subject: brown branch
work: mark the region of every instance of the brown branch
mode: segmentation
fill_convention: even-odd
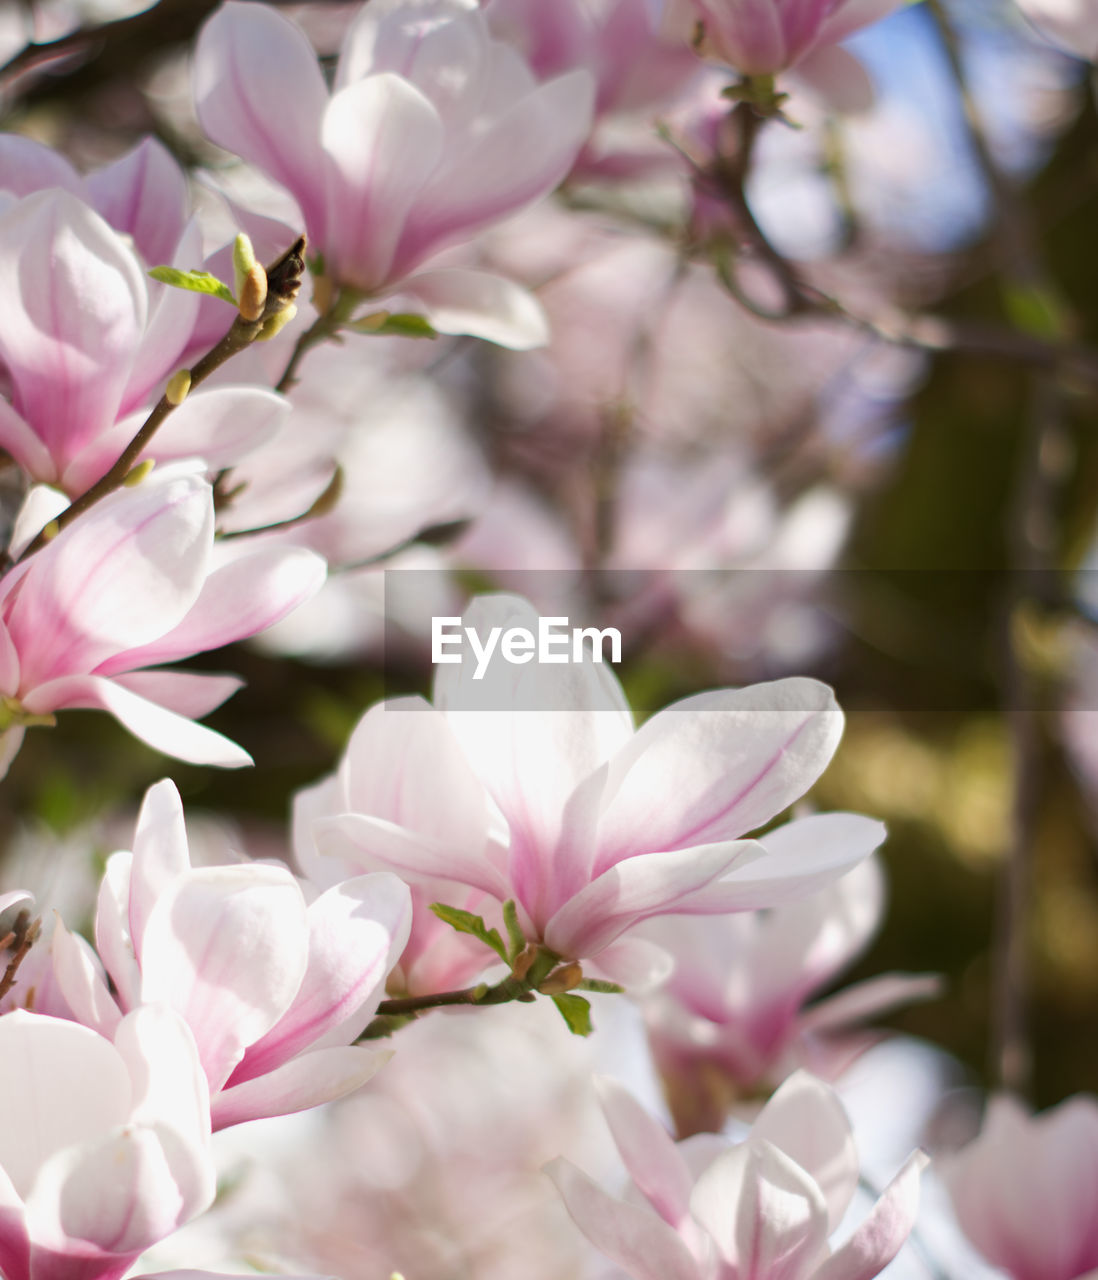
[[[3,939],[4,949],[11,951],[12,955],[0,979],[0,1000],[6,995],[14,985],[19,968],[40,933],[41,918],[32,919],[28,910],[22,910],[17,917],[12,933]]]

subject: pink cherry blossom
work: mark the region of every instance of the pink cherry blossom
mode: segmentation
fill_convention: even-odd
[[[1015,1280],[1092,1280],[1098,1273],[1098,1115],[1098,1100],[1081,1094],[1037,1116],[1030,1116],[1016,1100],[1004,1094],[991,1099],[980,1136],[942,1169],[962,1231],[985,1257]]]
[[[207,1207],[214,1197],[215,1177],[209,1152],[209,1097],[193,1037],[182,1019],[168,1007],[144,1007],[118,1021],[109,1039],[73,1022],[17,1010],[0,1017],[0,1090],[5,1101],[4,1123],[0,1128],[0,1269],[7,1280],[117,1280],[140,1254]]]
[[[826,685],[798,679],[697,695],[666,708],[636,732],[620,687],[608,668],[588,660],[577,664],[494,665],[479,684],[469,664],[439,666],[434,707],[416,698],[381,704],[367,713],[348,747],[348,769],[375,782],[363,809],[316,823],[321,849],[390,866],[411,878],[453,880],[499,901],[515,898],[526,932],[560,956],[634,968],[643,944],[629,940],[610,950],[631,927],[652,916],[753,910],[800,896],[827,883],[869,854],[885,835],[880,823],[851,814],[825,814],[788,826],[772,850],[743,836],[778,815],[809,788],[827,764],[842,732],[842,715]],[[476,599],[461,622],[486,637],[494,626],[538,629],[537,613],[519,597],[495,596]],[[400,813],[384,797],[399,794]]]
[[[827,1240],[842,1219],[858,1183],[859,1167],[850,1124],[837,1097],[827,1086],[801,1071],[787,1079],[759,1114],[746,1140],[729,1148],[709,1134],[676,1146],[663,1128],[615,1081],[602,1082],[603,1109],[637,1194],[634,1199],[616,1200],[565,1159],[546,1166],[576,1224],[601,1251],[636,1280],[872,1280],[900,1250],[916,1218],[920,1173],[928,1158],[915,1151],[851,1237],[832,1253]]]
[[[541,86],[511,47],[492,39],[475,0],[431,0],[413,5],[371,0],[347,31],[331,95],[303,32],[280,13],[260,4],[229,2],[217,11],[200,34],[195,57],[195,92],[199,117],[210,138],[263,170],[297,199],[313,252],[321,253],[326,271],[336,282],[371,296],[399,293],[441,332],[475,334],[518,348],[544,343],[544,318],[531,296],[500,278],[451,267],[419,271],[424,261],[548,194],[567,173],[590,127],[592,90],[589,74],[578,70]]]
[[[106,472],[136,433],[161,382],[176,369],[195,325],[199,295],[153,283],[125,238],[69,191],[52,189],[25,196],[0,215],[0,359],[11,387],[11,404],[0,397],[0,443],[32,478],[77,494]],[[196,391],[169,417],[144,455],[162,461],[200,456],[214,470],[228,465],[274,432],[290,407],[282,398],[263,388],[222,387]],[[202,258],[198,231],[191,227],[168,260],[188,269]],[[226,330],[234,313],[222,303]]]
[[[143,668],[158,667],[257,633],[319,589],[325,573],[323,561],[309,551],[271,548],[248,553],[217,568],[213,562],[214,510],[210,485],[196,472],[180,464],[155,471],[138,485],[112,492],[0,580],[0,684],[6,732],[0,741],[5,766],[21,745],[25,724],[67,707],[106,709],[147,744],[183,760],[234,767],[250,763],[249,755],[221,735],[194,723],[192,718],[207,714],[240,686],[235,678]]]
[[[390,971],[407,939],[410,911],[407,887],[390,874],[365,875],[338,885],[307,903],[300,884],[285,867],[262,863],[192,868],[179,794],[167,779],[149,790],[140,814],[132,854],[120,851],[110,859],[100,892],[95,943],[116,995],[112,996],[100,971],[63,928],[55,933],[54,954],[57,981],[77,1019],[109,1036],[125,1011],[158,1002],[176,1009],[192,1030],[209,1087],[214,1128],[308,1108],[356,1089],[389,1059],[389,1052],[351,1045],[373,1015]]]
[[[857,1029],[860,1023],[903,1002],[935,994],[939,985],[935,976],[882,974],[805,1009],[812,994],[824,988],[868,946],[884,913],[884,884],[880,865],[871,857],[818,893],[768,911],[697,920],[673,917],[651,922],[642,932],[669,952],[676,963],[669,982],[646,1000],[645,1011],[654,1054],[672,1095],[680,1130],[722,1125],[726,1098],[784,1078],[796,1065],[808,1065],[818,1074],[838,1072],[879,1037]],[[760,838],[769,850],[801,828],[810,837],[813,824],[811,818]],[[718,1082],[715,1116],[705,1114],[709,1098]]]

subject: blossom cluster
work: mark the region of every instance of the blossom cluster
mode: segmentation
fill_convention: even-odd
[[[1034,1120],[1008,1095],[992,1099],[981,1136],[931,1162],[918,1131],[888,1152],[857,1115],[855,1073],[873,1071],[888,1034],[867,1022],[941,991],[937,974],[882,973],[831,989],[869,949],[887,911],[883,822],[827,805],[817,789],[843,738],[844,715],[829,684],[793,672],[835,638],[814,594],[852,522],[840,488],[820,478],[789,496],[728,427],[724,405],[742,400],[717,318],[731,295],[765,318],[751,273],[767,266],[791,316],[818,298],[763,237],[745,190],[755,137],[805,92],[805,112],[871,108],[870,76],[842,41],[900,7],[897,0],[376,0],[351,13],[225,0],[196,31],[176,139],[192,170],[152,135],[100,165],[24,130],[0,133],[0,444],[9,459],[0,564],[0,764],[9,784],[41,766],[60,713],[104,711],[150,750],[189,767],[145,789],[131,834],[79,833],[105,855],[90,886],[27,861],[0,896],[0,1279],[69,1280],[207,1276],[193,1262],[411,1279],[867,1280],[917,1254],[921,1185],[979,1255],[1017,1280],[1098,1276],[1098,1107],[1083,1097]],[[700,652],[726,685],[643,708],[643,680],[624,681],[592,651],[569,660],[438,664],[430,697],[404,693],[337,710],[342,745],[278,797],[292,812],[288,836],[205,825],[180,796],[200,796],[202,767],[243,768],[267,748],[200,723],[241,687],[239,676],[195,671],[189,660],[247,639],[267,653],[370,659],[383,646],[420,671],[432,614],[481,634],[553,622],[558,591],[579,616],[669,638],[683,671]],[[772,394],[794,418],[809,366],[839,379],[861,358],[850,336],[806,335]],[[840,409],[870,417],[919,378],[912,364],[849,383]],[[1031,18],[1089,57],[1077,24],[1032,3]],[[774,365],[767,332],[740,319],[745,364]],[[582,489],[591,509],[569,521],[549,498]],[[698,392],[700,367],[730,379],[721,395]],[[233,1140],[253,1164],[233,1190]],[[890,1165],[867,1205],[870,1160]],[[476,379],[488,363],[499,373],[488,397]],[[70,4],[78,45],[90,17]],[[673,208],[677,244],[657,235]]]

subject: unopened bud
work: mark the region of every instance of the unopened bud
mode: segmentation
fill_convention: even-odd
[[[538,953],[536,945],[529,944],[517,956],[512,966],[513,976],[520,981],[524,979],[529,972]]]
[[[576,962],[571,962],[554,970],[538,987],[539,992],[548,995],[562,994],[571,990],[583,980],[582,966]]]
[[[55,519],[48,522],[41,530],[39,536],[44,542],[48,542],[56,538],[60,531],[60,523]]]
[[[128,487],[133,487],[137,485],[153,470],[156,462],[152,459],[146,459],[135,465],[124,477],[123,484]]]
[[[275,337],[297,314],[297,305],[290,304],[270,317],[266,320],[257,336],[258,341],[267,341]]]
[[[236,237],[234,242],[232,256],[234,275],[234,293],[238,299],[242,296],[245,280],[253,269],[258,263],[251,240],[246,233],[241,232]]]
[[[238,288],[238,310],[242,319],[248,322],[254,322],[262,317],[266,305],[268,290],[268,282],[265,270],[261,264],[256,263],[244,277]]]
[[[165,388],[164,396],[170,405],[177,406],[183,403],[189,392],[191,381],[190,370],[180,369],[169,379]]]

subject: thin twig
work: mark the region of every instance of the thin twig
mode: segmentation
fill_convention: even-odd
[[[23,909],[17,917],[10,939],[4,939],[12,953],[0,979],[0,1000],[4,997],[14,985],[19,968],[39,934],[41,927],[41,918],[31,919],[29,911]]]

